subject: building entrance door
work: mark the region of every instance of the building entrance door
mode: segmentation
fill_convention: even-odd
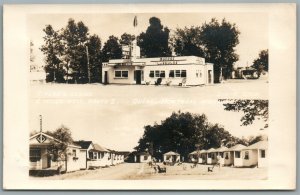
[[[142,71],[141,70],[137,70],[135,71],[136,79],[136,84],[141,84],[142,78]]]
[[[212,77],[211,70],[208,70],[208,82],[209,84],[212,83]]]
[[[104,84],[108,84],[108,71],[105,71],[104,74]]]

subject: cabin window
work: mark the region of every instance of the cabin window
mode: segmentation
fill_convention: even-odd
[[[93,154],[93,159],[97,159],[97,153],[95,151]]]
[[[211,158],[212,155],[210,154],[212,153],[208,153],[208,158]]]
[[[144,158],[144,160],[148,160],[148,156],[145,155]]]
[[[165,71],[160,71],[160,77],[164,78],[165,76]]]
[[[265,155],[265,150],[261,150],[261,158],[265,158],[266,154]]]
[[[169,77],[174,77],[174,70],[170,70],[169,75]]]
[[[175,70],[175,77],[181,77],[181,71],[179,70]]]
[[[150,71],[149,77],[153,78],[154,76],[154,71]]]
[[[89,159],[93,159],[93,152],[89,152]]]
[[[30,162],[36,162],[40,160],[41,158],[41,149],[39,148],[30,148],[30,156],[29,154],[30,158]]]
[[[214,160],[215,159],[215,155],[213,153],[212,155],[212,159]]]
[[[218,153],[220,154],[221,158],[223,158],[223,152]]]
[[[235,151],[235,158],[240,158],[240,151]]]
[[[249,160],[249,152],[247,151],[246,150],[244,159]]]
[[[74,150],[76,149],[72,150],[72,156],[76,157],[76,150]]]
[[[181,77],[186,77],[187,76],[186,71],[187,70],[181,70]]]
[[[225,153],[225,159],[228,160],[229,158],[228,153]]]

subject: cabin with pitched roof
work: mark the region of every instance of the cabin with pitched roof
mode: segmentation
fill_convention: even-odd
[[[29,151],[30,171],[48,171],[69,172],[74,171],[82,169],[86,169],[86,150],[75,144],[68,144],[65,152],[61,152],[57,151],[54,153],[49,152],[54,144],[61,143],[63,142],[43,132],[39,132],[29,138]]]
[[[257,167],[266,167],[268,164],[267,152],[268,150],[268,142],[266,141],[260,141],[258,142],[253,144],[249,146],[245,149],[245,153],[248,153],[249,155],[249,156],[244,165],[247,166],[257,165]]]
[[[244,163],[243,159],[245,155],[245,153],[243,149],[244,149],[247,147],[241,144],[238,144],[228,149],[229,153],[230,151],[231,156],[233,156],[233,162],[232,166],[233,165],[236,167],[242,167],[244,165],[243,161]]]
[[[87,141],[82,140],[74,142],[75,143],[83,148],[87,150],[86,156],[87,160],[87,167],[90,169],[108,166],[110,165],[110,161],[109,156],[110,158],[110,151],[103,147],[98,144],[91,142],[93,141]]]
[[[216,164],[217,162],[217,155],[216,150],[215,148],[211,148],[206,151],[207,157],[207,164]]]
[[[135,153],[134,156],[134,162],[141,163],[147,163],[152,161],[152,157],[150,153],[146,152],[138,152],[140,153]]]
[[[227,151],[228,148],[224,146],[221,147],[216,149],[217,157],[218,160],[219,158],[219,162],[221,166],[224,166],[225,164],[225,159],[224,152]]]
[[[164,162],[170,162],[174,163],[175,162],[180,162],[180,154],[172,151],[170,151],[168,152],[164,154],[163,153],[163,158]]]

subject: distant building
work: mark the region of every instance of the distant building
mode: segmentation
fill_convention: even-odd
[[[141,163],[147,163],[152,161],[152,158],[151,154],[150,154],[147,152],[138,152],[140,153],[135,153],[134,156],[134,162]]]
[[[166,162],[174,162],[172,163],[176,162],[180,162],[180,154],[172,151],[170,151],[164,154],[163,155],[163,160]]]
[[[197,56],[180,56],[166,57],[144,58],[140,57],[140,49],[137,45],[135,40],[131,46],[122,46],[123,51],[123,55],[122,59],[112,59],[107,62],[103,63],[102,74],[102,83],[107,84],[143,84],[182,85],[202,85],[213,84],[214,78],[213,64],[205,62],[205,59]]]

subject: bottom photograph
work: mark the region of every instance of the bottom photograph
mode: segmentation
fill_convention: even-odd
[[[268,179],[268,100],[234,100],[220,99],[220,100],[184,103],[176,102],[165,104],[154,104],[150,102],[123,104],[116,102],[105,105],[86,104],[82,102],[72,106],[68,109],[61,109],[67,105],[48,102],[32,104],[30,114],[30,124],[29,151],[29,173],[30,179],[64,180],[69,179],[120,180],[245,180],[263,180]]]

